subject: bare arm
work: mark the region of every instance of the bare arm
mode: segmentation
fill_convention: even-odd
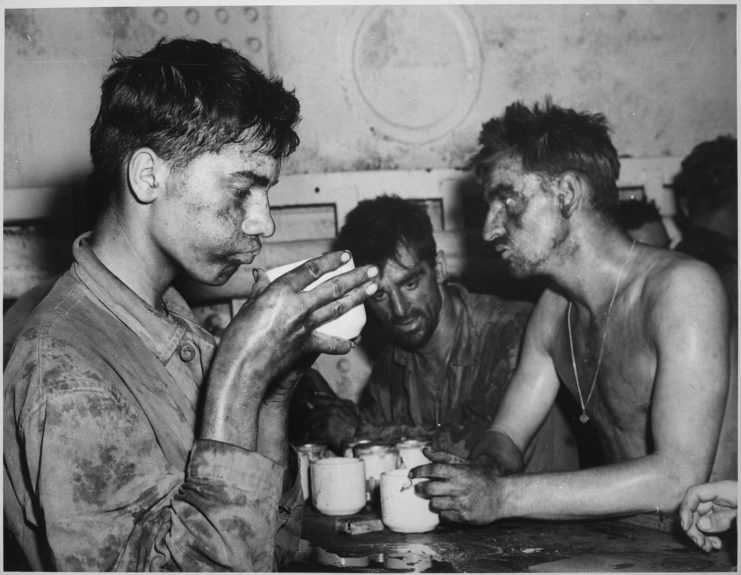
[[[489,430],[471,452],[470,459],[473,463],[456,463],[447,453],[426,453],[435,463],[417,468],[409,474],[414,477],[428,477],[434,480],[415,486],[418,494],[431,499],[431,508],[449,520],[483,524],[505,517],[503,513],[504,499],[500,483],[502,474],[521,472],[524,467],[524,453],[530,441],[547,416],[558,392],[559,380],[550,354],[555,312],[564,306],[562,299],[551,291],[546,291],[533,310],[525,334],[518,366]]]
[[[535,307],[531,316],[525,333],[520,360],[504,397],[498,408],[489,430],[471,452],[469,459],[494,465],[507,473],[523,471],[524,466],[524,454],[532,438],[547,416],[558,392],[559,382],[550,353],[555,313],[564,304],[559,302],[560,297],[547,290]]]
[[[675,511],[688,486],[707,481],[715,454],[728,387],[729,359],[729,317],[726,297],[716,275],[704,264],[686,262],[668,272],[647,289],[643,326],[656,354],[656,372],[649,418],[653,450],[645,456],[603,467],[571,473],[524,477],[503,485],[510,514],[548,518],[574,518],[656,511],[669,512]]]
[[[686,263],[672,271],[652,287],[643,326],[656,350],[657,364],[650,416],[653,451],[642,457],[598,468],[574,472],[502,477],[488,476],[475,469],[433,465],[417,476],[443,477],[443,481],[432,482],[422,490],[445,505],[451,518],[466,521],[484,522],[511,516],[553,519],[574,519],[660,510],[668,512],[676,509],[687,486],[707,480],[715,453],[728,385],[728,310],[725,295],[716,276],[708,267],[698,263]],[[487,492],[489,512],[485,513],[455,502],[474,487]],[[504,429],[517,444],[525,436],[509,423]],[[495,424],[501,426],[504,420],[498,417]],[[520,417],[528,411],[519,410]]]

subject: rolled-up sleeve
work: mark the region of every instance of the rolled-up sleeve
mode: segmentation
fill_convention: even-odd
[[[284,468],[257,453],[246,451],[236,446],[209,440],[197,441],[192,452],[185,480],[177,489],[169,505],[145,515],[134,527],[132,534],[116,566],[119,570],[223,570],[270,571],[274,569],[274,552],[279,524],[280,482],[274,479],[283,475]]]

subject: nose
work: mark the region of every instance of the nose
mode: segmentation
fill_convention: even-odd
[[[485,241],[493,241],[504,234],[503,219],[503,209],[499,202],[495,201],[490,204],[485,220],[482,232],[482,236]]]
[[[391,306],[391,311],[394,317],[401,317],[405,316],[408,308],[408,304],[406,300],[397,288],[390,289],[389,295]]]
[[[275,224],[270,211],[270,207],[267,194],[257,193],[253,193],[246,208],[246,216],[241,228],[245,234],[254,236],[271,237],[275,232]]]

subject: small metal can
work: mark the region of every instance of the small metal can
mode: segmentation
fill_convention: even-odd
[[[409,469],[432,462],[423,454],[423,448],[432,446],[429,440],[417,439],[407,439],[397,443],[396,446],[399,456],[399,467],[404,467]]]
[[[398,464],[398,452],[394,446],[384,443],[371,442],[366,444],[358,445],[354,447],[354,456],[363,460],[365,465],[365,470],[367,498],[371,505],[376,507],[380,505],[380,480],[383,473],[397,468]]]
[[[342,452],[344,457],[352,458],[356,457],[354,449],[357,446],[362,445],[366,445],[372,443],[372,440],[368,439],[363,439],[353,438],[349,439],[343,440],[342,445]]]

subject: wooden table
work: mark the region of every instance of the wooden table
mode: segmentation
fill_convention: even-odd
[[[457,572],[652,572],[734,571],[736,563],[735,541],[729,538],[727,548],[709,553],[702,552],[680,533],[672,533],[621,520],[608,520],[573,522],[554,522],[509,520],[482,527],[442,524],[433,532],[418,534],[398,534],[388,530],[352,535],[334,530],[335,517],[324,516],[307,507],[305,514],[300,552],[295,562],[286,567],[285,571],[358,572],[398,572],[402,571]],[[358,515],[368,518],[378,517],[377,513],[365,512]]]

